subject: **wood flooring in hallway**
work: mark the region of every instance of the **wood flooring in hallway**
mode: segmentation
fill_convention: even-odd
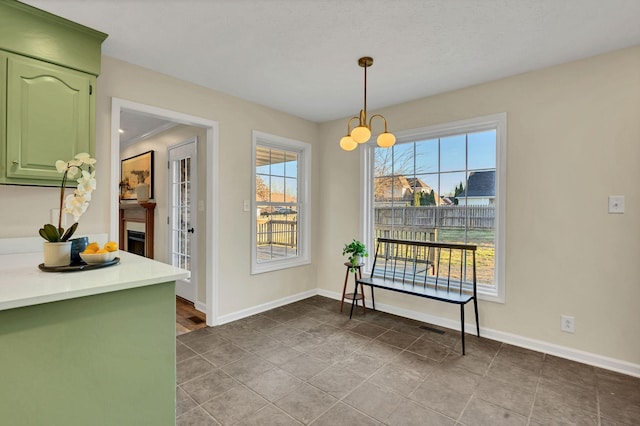
[[[206,318],[204,313],[195,309],[194,304],[187,300],[180,297],[176,297],[176,336],[177,336],[206,327]]]

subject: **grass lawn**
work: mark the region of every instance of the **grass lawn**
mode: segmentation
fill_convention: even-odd
[[[476,244],[478,247],[476,253],[476,266],[477,282],[480,284],[488,284],[492,285],[494,281],[494,261],[495,255],[494,230],[472,229],[467,231],[467,243]],[[465,243],[465,229],[455,228],[457,229],[438,229],[438,241],[442,242]]]
[[[489,245],[494,246],[494,238],[495,234],[494,230],[476,229],[467,230],[467,242],[480,246]],[[438,229],[438,240],[442,242],[450,242],[465,243],[465,233],[464,229],[457,228],[451,229],[443,228],[445,229]]]

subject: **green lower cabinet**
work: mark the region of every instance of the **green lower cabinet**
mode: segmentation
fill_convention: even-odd
[[[0,311],[0,424],[16,426],[38,425],[57,426],[80,426],[175,425],[175,397],[176,375],[175,340],[175,282],[169,282],[139,288],[26,307]]]
[[[62,177],[55,169],[55,160],[70,160],[79,152],[94,153],[95,137],[95,97],[92,92],[95,85],[94,76],[41,61],[16,55],[6,54],[6,146],[4,162],[4,183],[59,186]]]

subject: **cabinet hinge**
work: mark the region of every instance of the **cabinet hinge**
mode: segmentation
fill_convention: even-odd
[[[92,86],[90,83],[89,88],[89,95],[92,95]]]
[[[167,164],[167,168],[170,169],[170,163],[168,160]]]

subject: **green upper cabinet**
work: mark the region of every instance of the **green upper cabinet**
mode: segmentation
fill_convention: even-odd
[[[87,152],[95,156],[95,101],[96,79],[100,69],[101,44],[107,35],[15,1],[0,0],[0,183],[6,184],[56,186],[60,184],[61,176],[55,169],[55,160],[71,160],[78,152]]]
[[[95,82],[94,76],[28,58],[9,56],[7,70],[7,153],[6,162],[7,178],[37,179],[52,180],[59,184],[61,177],[53,165],[56,160],[71,160],[78,152],[93,152],[95,103],[92,93]]]

